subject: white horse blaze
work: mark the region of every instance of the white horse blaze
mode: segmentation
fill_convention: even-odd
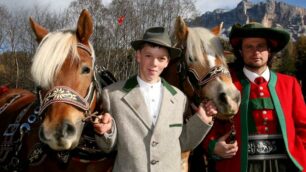
[[[216,59],[215,56],[209,55],[208,53],[207,58],[209,65],[210,68],[214,67],[216,65],[215,62]]]

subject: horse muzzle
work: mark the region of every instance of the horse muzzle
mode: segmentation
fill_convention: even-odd
[[[220,93],[220,94],[217,101],[219,103],[215,104],[217,105],[218,113],[216,117],[220,119],[230,119],[232,118],[238,113],[240,104],[241,102],[241,97],[240,92],[235,90],[234,93],[229,95],[230,94]]]
[[[64,122],[58,125],[57,127],[49,129],[45,129],[48,127],[44,127],[44,125],[41,126],[39,132],[39,137],[42,142],[46,144],[51,148],[58,151],[63,150],[67,150],[74,149],[78,144],[78,143],[81,133],[83,126],[76,126],[69,122],[65,121]],[[81,122],[80,125],[84,125]]]

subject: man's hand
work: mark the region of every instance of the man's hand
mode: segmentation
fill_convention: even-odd
[[[192,104],[193,109],[196,110],[199,116],[202,120],[204,122],[207,124],[212,124],[213,120],[213,118],[218,112],[216,107],[212,101],[202,101],[204,102],[200,103],[199,107],[197,108]]]
[[[97,117],[93,124],[96,134],[97,133],[101,135],[106,134],[104,133],[109,133],[111,132],[112,124],[112,118],[110,114],[109,113],[105,113],[102,115],[97,116]]]
[[[230,136],[231,132],[228,133],[219,138],[215,146],[214,150],[214,154],[222,158],[230,158],[237,154],[238,149],[238,146],[237,141],[232,142],[234,143],[227,144],[226,141],[229,136]]]

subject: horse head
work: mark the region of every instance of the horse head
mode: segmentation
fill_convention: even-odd
[[[233,84],[228,68],[223,52],[223,48],[218,36],[222,29],[222,24],[210,30],[200,27],[193,27],[195,28],[188,27],[181,17],[178,17],[175,24],[175,37],[177,41],[176,46],[177,47],[182,49],[183,63],[180,68],[182,73],[183,79],[179,79],[184,91],[193,102],[198,103],[205,99],[212,100],[220,113],[216,116],[223,119],[229,119],[238,112],[241,99],[240,93]]]
[[[94,70],[95,54],[89,39],[93,32],[93,21],[91,15],[87,10],[83,10],[78,20],[76,30],[63,30],[54,32],[50,32],[30,18],[31,27],[34,32],[39,45],[34,56],[31,71],[34,80],[37,85],[41,87],[40,102],[40,114],[44,117],[39,132],[39,137],[42,142],[48,145],[55,150],[67,150],[75,148],[78,144],[84,125],[84,119],[92,113],[96,105],[96,92],[94,88]]]

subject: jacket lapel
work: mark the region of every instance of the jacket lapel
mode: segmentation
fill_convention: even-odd
[[[175,114],[171,113],[174,112],[175,106],[176,104],[177,106],[177,101],[175,97],[176,93],[177,93],[175,89],[166,81],[163,79],[162,78],[163,90],[163,96],[162,98],[160,110],[158,118],[156,122],[156,124],[154,132],[163,132],[158,130],[164,130],[164,127],[169,127],[167,124],[168,118],[172,118]]]
[[[174,117],[172,116],[176,114],[171,113],[174,112],[175,106],[177,101],[173,95],[169,91],[166,87],[163,87],[163,97],[161,102],[161,106],[157,121],[156,120],[156,124],[154,132],[161,132],[158,130],[163,130],[164,126],[169,127],[167,124],[168,118]]]
[[[127,81],[123,89],[124,90],[128,93],[123,97],[123,101],[134,111],[136,115],[144,124],[148,129],[152,129],[153,125],[153,123],[150,117],[149,111],[148,110],[143,96],[140,89],[137,81],[136,76],[135,76],[127,80]]]

